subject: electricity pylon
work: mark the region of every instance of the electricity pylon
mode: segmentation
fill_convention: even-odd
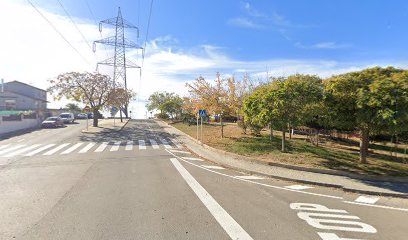
[[[96,43],[112,46],[114,47],[114,56],[97,63],[97,70],[100,65],[106,65],[114,67],[114,82],[123,82],[125,89],[127,90],[126,68],[141,68],[141,67],[127,59],[125,55],[126,51],[126,48],[143,49],[142,47],[135,43],[125,38],[125,28],[132,28],[137,30],[137,38],[139,38],[139,28],[135,26],[126,20],[122,18],[121,10],[119,6],[117,17],[112,18],[104,20],[99,23],[99,31],[102,32],[102,24],[114,25],[115,29],[115,36],[108,37],[100,40],[94,41],[93,46],[93,50],[96,51]],[[126,117],[128,117],[128,106],[126,104],[125,109],[122,109]]]

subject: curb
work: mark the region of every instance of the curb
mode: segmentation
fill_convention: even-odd
[[[268,174],[245,169],[233,166],[227,164],[223,164],[216,161],[210,160],[198,152],[193,148],[183,141],[180,141],[190,150],[199,156],[212,162],[218,163],[231,169],[247,173],[253,175],[258,175],[276,179],[301,183],[319,186],[336,188],[341,189],[346,192],[349,192],[379,196],[405,198],[408,199],[408,194],[402,193],[392,193],[375,191],[356,189],[351,188],[343,186],[343,185],[319,182],[315,181],[304,180]],[[162,121],[159,121],[174,129],[182,136],[186,137],[193,142],[203,148],[214,152],[221,155],[226,155],[233,158],[237,161],[247,161],[251,162],[255,164],[260,164],[266,166],[272,166],[290,169],[300,171],[312,172],[315,173],[341,176],[353,178],[355,174],[348,173],[343,175],[344,171],[329,170],[308,168],[296,166],[289,166],[284,164],[274,163],[268,163],[231,153],[211,147],[198,141],[192,137],[167,123]],[[379,180],[379,176],[359,176],[355,179],[372,181],[379,182],[392,182],[388,180]],[[401,182],[399,178],[398,180],[393,182],[399,183],[404,183],[408,182],[408,178]],[[237,157],[242,159],[236,159]]]

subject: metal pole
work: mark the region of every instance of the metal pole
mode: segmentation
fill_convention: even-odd
[[[201,141],[203,144],[203,119],[201,115]]]
[[[199,141],[199,119],[198,114],[196,120],[197,118],[197,126],[196,124],[197,130],[197,141]]]
[[[88,118],[88,113],[85,115],[87,115],[86,128],[88,132],[88,124],[89,126],[88,122],[89,116]]]

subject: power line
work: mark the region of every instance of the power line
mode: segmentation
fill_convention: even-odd
[[[143,66],[145,53],[146,47],[149,31],[151,18],[153,5],[153,0],[151,0],[150,8],[149,13],[148,22],[146,34],[144,46],[142,54],[142,68]]]
[[[82,38],[86,43],[92,52],[95,54],[93,51],[91,46],[86,38],[77,25],[71,16],[65,8],[60,0],[57,0],[57,1],[60,5],[63,10],[75,27],[77,31],[78,31]]]
[[[64,35],[60,32],[56,26],[52,24],[52,23],[37,7],[29,0],[26,1],[39,13],[41,17],[43,17],[46,21],[59,35],[78,55],[88,64],[90,65],[90,62],[74,47],[69,40],[66,39]]]

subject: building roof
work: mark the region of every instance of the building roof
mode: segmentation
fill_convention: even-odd
[[[14,81],[6,82],[3,84],[13,83],[17,83],[23,85],[30,86],[28,87],[34,88],[41,91],[47,92],[46,90],[38,88],[29,84],[18,81],[16,80],[12,80]]]

